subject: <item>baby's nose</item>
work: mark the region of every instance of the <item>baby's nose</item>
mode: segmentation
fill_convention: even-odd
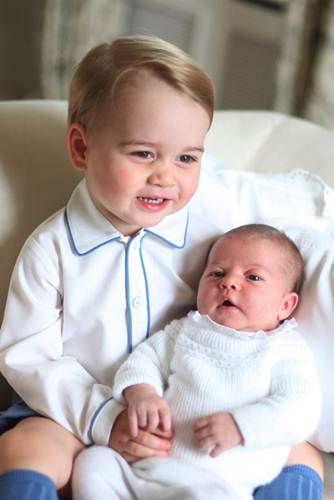
[[[237,289],[238,285],[237,279],[233,278],[234,277],[229,277],[225,275],[224,278],[221,279],[220,283],[220,287],[224,289]]]

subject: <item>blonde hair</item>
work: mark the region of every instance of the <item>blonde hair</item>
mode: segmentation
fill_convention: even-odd
[[[287,258],[287,268],[285,269],[287,276],[291,281],[291,291],[298,293],[300,292],[304,279],[305,273],[304,269],[305,267],[304,261],[300,251],[295,243],[283,232],[272,226],[265,224],[254,224],[256,223],[239,226],[223,234],[212,246],[210,252],[217,242],[223,239],[239,235],[252,238],[255,237],[269,240],[279,245]]]
[[[68,124],[79,123],[86,127],[93,126],[97,121],[106,103],[109,99],[113,102],[117,90],[121,89],[140,71],[145,70],[150,72],[180,92],[188,96],[201,105],[207,112],[211,123],[214,109],[214,94],[212,81],[209,77],[185,52],[173,45],[157,37],[139,36],[119,38],[111,43],[104,43],[90,50],[76,68],[70,87],[68,115]]]

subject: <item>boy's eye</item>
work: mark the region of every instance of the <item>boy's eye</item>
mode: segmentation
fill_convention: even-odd
[[[247,277],[248,280],[253,281],[261,281],[262,279],[261,277],[255,274],[249,274]]]
[[[184,155],[181,155],[177,158],[180,162],[188,164],[195,162],[197,162],[197,158],[194,157],[194,156],[186,154],[182,154]]]
[[[148,159],[153,157],[153,153],[151,151],[141,150],[139,151],[135,151],[131,153],[131,155],[144,159]]]

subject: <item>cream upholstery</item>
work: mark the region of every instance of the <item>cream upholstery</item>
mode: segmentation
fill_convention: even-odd
[[[0,315],[2,315],[11,270],[20,247],[33,228],[65,203],[73,187],[77,183],[79,176],[70,165],[65,146],[66,103],[59,101],[18,101],[16,102],[0,102],[0,198],[1,202],[0,221],[0,254],[1,270],[0,293]],[[207,151],[221,160],[225,166],[260,171],[287,171],[294,168],[301,168],[309,170],[319,175],[334,188],[334,135],[320,127],[304,121],[269,112],[215,112],[214,122],[207,139]],[[334,498],[334,461],[332,456],[327,453],[326,499]],[[0,409],[4,409],[9,403],[11,394],[3,380],[0,385]]]

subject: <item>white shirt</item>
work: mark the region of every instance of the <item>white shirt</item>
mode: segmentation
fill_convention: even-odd
[[[195,293],[209,244],[221,231],[207,221],[203,222],[198,214],[194,217],[187,208],[167,217],[155,227],[142,230],[134,237],[123,237],[97,209],[88,195],[86,185],[83,180],[74,192],[66,208],[58,212],[37,228],[24,245],[13,272],[0,338],[0,369],[10,384],[32,409],[53,419],[71,431],[85,443],[107,444],[113,421],[123,408],[111,398],[111,387],[116,370],[132,348],[172,319],[183,316],[195,303]]]
[[[307,439],[316,427],[320,413],[320,393],[318,379],[310,350],[301,336],[296,330],[296,323],[294,319],[286,321],[271,332],[241,332],[216,323],[207,316],[192,310],[185,318],[171,322],[167,327],[139,346],[128,358],[116,374],[113,393],[118,401],[123,402],[122,392],[128,386],[140,383],[151,384],[169,403],[175,429],[171,457],[216,471],[228,481],[249,485],[251,490],[270,481],[278,474],[285,463],[291,446]],[[193,444],[193,426],[195,419],[226,410],[233,415],[243,436],[244,444],[236,446],[214,458],[210,457],[208,451],[198,451]]]

